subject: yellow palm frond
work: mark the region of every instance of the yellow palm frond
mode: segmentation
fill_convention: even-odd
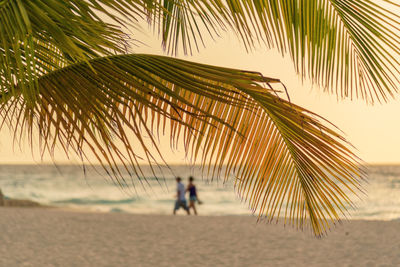
[[[260,217],[265,216],[269,221],[280,217],[286,223],[301,228],[309,224],[318,236],[329,230],[330,220],[339,220],[351,203],[350,194],[357,193],[363,172],[358,165],[358,160],[345,140],[327,123],[315,114],[278,97],[271,86],[279,86],[279,80],[265,77],[259,73],[211,66],[160,56],[136,54],[91,59],[88,63],[76,63],[49,73],[38,78],[38,98],[33,107],[25,105],[22,95],[18,93],[7,99],[0,113],[12,128],[17,138],[24,132],[32,133],[35,127],[39,128],[41,149],[51,153],[58,144],[68,153],[72,151],[85,158],[89,150],[117,181],[124,183],[118,162],[130,163],[123,166],[133,175],[141,176],[138,151],[143,151],[148,162],[153,165],[155,158],[149,147],[155,145],[157,153],[162,156],[155,136],[162,133],[169,124],[172,143],[184,139],[184,149],[213,176],[222,176],[228,179],[234,173],[236,189],[239,194]],[[146,133],[150,138],[150,144],[143,138]]]

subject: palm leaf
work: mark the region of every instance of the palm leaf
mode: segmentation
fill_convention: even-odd
[[[74,0],[66,1],[18,0],[5,0],[0,2],[0,92],[3,94],[14,90],[17,84],[27,103],[34,103],[37,92],[37,78],[45,73],[78,62],[88,62],[88,60],[99,56],[125,52],[128,46],[127,37],[120,29],[121,25],[115,25],[105,22],[98,15],[102,13],[113,19],[117,23],[129,23],[118,18],[115,14],[128,14],[139,17],[144,15],[143,11],[138,11],[140,2],[128,0],[124,1],[88,1]],[[108,12],[105,7],[109,8]]]
[[[176,0],[148,1],[132,0],[50,1],[4,0],[0,7],[0,50],[4,51],[0,60],[0,91],[5,92],[14,86],[17,80],[27,101],[35,96],[35,81],[40,71],[41,62],[36,56],[36,42],[52,48],[50,54],[61,54],[64,60],[75,62],[85,61],[100,55],[110,55],[111,51],[122,52],[127,48],[126,37],[118,27],[125,27],[133,24],[136,28],[138,19],[146,16],[161,33],[165,48],[172,52],[176,52],[180,44],[188,54],[200,44],[204,44],[203,36],[206,31],[212,36],[218,35],[220,31],[231,27],[250,50],[257,42],[263,42],[269,47],[276,47],[284,54],[290,55],[298,72],[322,86],[325,90],[335,93],[340,97],[363,98],[370,102],[375,100],[385,101],[397,92],[399,69],[398,53],[400,22],[397,12],[400,7],[395,2],[383,0],[381,5],[369,0],[365,1],[354,0],[348,1],[337,0],[287,1],[280,0],[266,1],[210,1],[198,0],[194,1]],[[104,22],[111,19],[117,26]],[[45,65],[58,63],[49,61]],[[42,61],[50,58],[42,56]]]
[[[277,0],[266,1],[254,0],[237,1],[233,0],[222,1],[218,0],[206,1],[160,0],[158,4],[166,6],[161,15],[154,11],[151,16],[153,23],[159,23],[163,39],[163,43],[169,51],[177,51],[180,44],[186,52],[198,46],[206,29],[213,36],[223,29],[230,26],[249,49],[262,41],[268,48],[275,47],[284,54],[290,54],[297,72],[310,79],[341,98],[361,98],[371,102],[375,100],[385,101],[398,91],[400,63],[398,59],[400,53],[398,48],[400,44],[400,6],[396,2],[385,0],[378,3],[371,0],[299,0],[295,1]]]
[[[318,116],[277,96],[271,86],[279,87],[279,80],[265,77],[258,73],[205,65],[161,56],[130,54],[91,59],[88,63],[77,63],[49,73],[38,78],[39,94],[34,106],[26,105],[23,96],[17,93],[5,100],[1,112],[5,122],[11,126],[17,139],[28,131],[30,139],[34,138],[33,129],[37,127],[40,133],[41,150],[52,153],[56,146],[61,146],[67,154],[72,151],[83,158],[93,155],[122,186],[126,182],[120,172],[119,162],[130,163],[123,166],[132,175],[142,177],[139,162],[142,155],[152,166],[157,157],[149,148],[154,145],[159,156],[157,136],[169,128],[173,145],[183,138],[185,151],[211,175],[228,179],[234,173],[237,192],[260,217],[265,217],[270,221],[279,217],[287,224],[300,228],[310,225],[317,236],[329,230],[331,220],[339,220],[351,204],[351,200],[347,193],[355,193],[359,187],[359,181],[363,173],[347,142],[328,124]]]

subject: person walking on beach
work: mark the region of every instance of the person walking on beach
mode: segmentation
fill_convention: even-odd
[[[192,208],[194,212],[195,215],[197,215],[197,211],[195,206],[196,200],[200,205],[201,203],[201,202],[198,198],[197,190],[195,185],[193,183],[194,178],[191,175],[189,178],[189,183],[187,188],[186,191],[189,192],[189,211],[191,207]]]
[[[181,181],[181,178],[179,177],[176,178],[177,186],[177,197],[174,208],[173,213],[175,215],[177,210],[182,206],[187,213],[189,216],[190,214],[190,212],[188,207],[187,204],[185,196],[185,187]]]

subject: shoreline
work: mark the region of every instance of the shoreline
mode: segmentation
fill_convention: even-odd
[[[167,213],[159,213],[153,212],[144,213],[128,212],[121,210],[117,211],[107,210],[94,210],[96,209],[78,207],[57,205],[45,204],[30,200],[26,199],[19,199],[3,198],[3,201],[0,200],[0,212],[3,208],[40,209],[51,209],[68,212],[74,213],[103,214],[124,214],[136,216],[173,216],[184,217],[189,216],[183,213],[179,213],[175,215]],[[343,218],[335,224],[340,225],[356,221],[379,222],[400,222],[400,218],[385,219],[351,218]],[[217,214],[213,215],[207,214],[203,214],[195,215],[191,214],[189,217],[237,217],[252,218],[256,220],[259,216],[251,214],[249,210],[249,214]],[[268,223],[269,222],[264,222],[262,218],[261,218],[258,224],[266,224],[268,225],[275,224],[279,225],[283,227],[292,227],[288,225],[284,226],[281,222],[281,218],[277,224],[275,221]],[[333,224],[331,228],[334,228]]]
[[[248,218],[254,221],[254,225],[275,225],[284,229],[291,229],[297,231],[307,233],[307,228],[304,230],[297,229],[289,224],[285,225],[282,223],[283,219],[280,219],[277,223],[276,221],[268,222],[263,219],[257,221],[258,217],[256,215],[248,214],[220,214],[212,215],[208,214],[188,215],[184,213],[179,213],[175,215],[167,213],[137,213],[121,211],[116,212],[112,211],[106,211],[89,209],[66,206],[48,205],[28,200],[20,199],[7,199],[14,204],[0,206],[0,212],[7,209],[14,210],[12,209],[31,210],[48,210],[56,212],[61,212],[83,214],[102,214],[106,216],[115,216],[152,217],[177,217],[184,218],[182,217],[205,218]],[[343,218],[339,221],[336,221],[336,223],[331,225],[330,231],[334,231],[335,229],[340,228],[347,224],[351,224],[353,222],[400,222],[400,218],[388,219],[361,219],[357,218],[353,219]],[[23,204],[27,203],[27,205]]]

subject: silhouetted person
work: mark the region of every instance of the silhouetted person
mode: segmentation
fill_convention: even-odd
[[[188,207],[187,204],[185,196],[185,187],[181,182],[181,178],[179,177],[176,178],[177,186],[177,197],[174,208],[173,213],[175,215],[177,210],[181,207],[183,207],[189,216],[190,214],[190,212]]]
[[[191,175],[189,178],[189,183],[187,188],[186,191],[189,192],[189,211],[191,207],[192,208],[194,212],[195,215],[197,215],[197,211],[195,206],[196,200],[200,205],[201,203],[202,202],[198,199],[198,195],[196,187],[193,183],[194,178]]]

